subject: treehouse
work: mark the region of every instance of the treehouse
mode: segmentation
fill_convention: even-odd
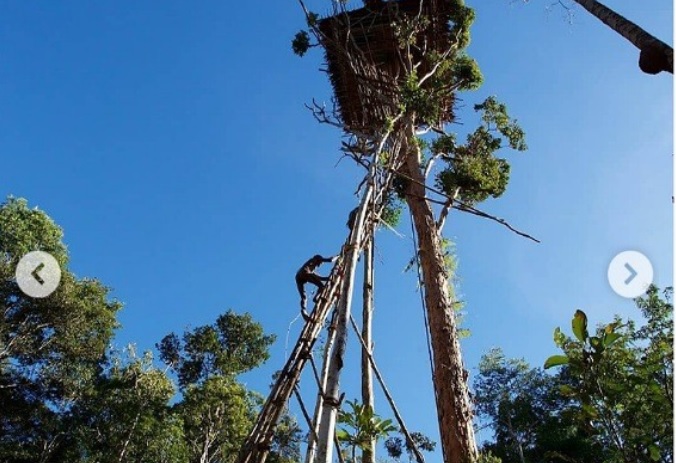
[[[380,129],[395,114],[400,103],[401,88],[405,81],[407,73],[402,56],[404,51],[400,44],[401,28],[409,26],[418,14],[424,19],[419,31],[414,35],[415,46],[411,47],[412,62],[421,64],[417,71],[418,76],[423,76],[432,69],[425,57],[434,52],[443,53],[453,43],[451,23],[454,9],[460,8],[458,0],[371,0],[362,8],[341,13],[322,19],[318,25],[322,35],[328,74],[335,93],[337,108],[347,131],[359,133],[370,134]],[[452,121],[453,95],[449,95],[442,103],[446,109],[438,120],[422,121],[430,126]]]

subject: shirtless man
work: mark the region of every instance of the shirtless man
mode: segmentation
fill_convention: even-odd
[[[313,284],[317,287],[317,295],[324,288],[324,282],[328,280],[328,277],[323,277],[316,274],[315,269],[323,263],[333,262],[337,260],[338,256],[327,258],[320,255],[315,255],[301,266],[295,277],[298,291],[300,295],[301,299],[300,303],[301,307],[301,313],[307,321],[310,317],[306,310],[307,299],[304,286],[307,282]]]

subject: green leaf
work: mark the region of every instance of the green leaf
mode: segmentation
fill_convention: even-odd
[[[342,441],[349,441],[350,439],[350,434],[345,430],[341,428],[340,428],[336,430],[336,436],[337,440]]]
[[[587,317],[585,313],[581,310],[577,310],[572,321],[572,328],[573,332],[576,337],[580,342],[584,342],[588,338],[587,325]]]
[[[569,364],[569,358],[565,355],[553,355],[548,358],[544,364],[544,368],[546,369],[557,366]]]
[[[659,461],[661,457],[660,451],[658,447],[653,444],[649,444],[648,449],[650,454],[650,458],[654,461]]]
[[[606,333],[603,338],[603,343],[604,347],[609,347],[621,337],[621,335],[617,333],[612,332],[610,333]]]
[[[384,436],[392,432],[396,431],[397,427],[393,425],[393,421],[390,419],[385,419],[377,424],[377,429],[379,433],[380,434]]]

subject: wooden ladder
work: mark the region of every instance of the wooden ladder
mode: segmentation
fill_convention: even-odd
[[[311,355],[313,347],[321,332],[332,307],[339,297],[343,280],[343,270],[344,254],[347,249],[348,239],[331,271],[324,287],[317,295],[314,309],[309,320],[305,323],[293,350],[279,374],[252,430],[246,440],[238,456],[237,463],[260,463],[264,462],[270,450],[276,424],[300,379],[302,371]]]

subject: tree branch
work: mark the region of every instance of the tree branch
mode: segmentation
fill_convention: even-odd
[[[541,241],[524,232],[518,230],[510,225],[508,222],[501,218],[492,215],[465,204],[459,203],[456,209],[481,217],[494,221],[504,226],[516,234],[531,240],[539,244]]]

